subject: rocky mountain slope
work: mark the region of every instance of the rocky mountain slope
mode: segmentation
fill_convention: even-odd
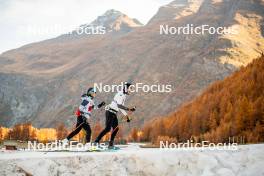
[[[264,51],[263,32],[263,1],[257,0],[252,1],[242,0],[199,0],[195,1],[177,0],[160,9],[147,25],[139,27],[140,23],[123,15],[108,23],[108,32],[103,35],[83,35],[79,36],[69,35],[63,35],[56,38],[37,43],[30,44],[4,53],[0,56],[0,100],[0,124],[10,126],[18,122],[31,121],[37,126],[53,126],[58,120],[70,125],[75,121],[73,114],[74,106],[78,105],[80,95],[88,86],[92,86],[94,82],[106,84],[118,84],[122,81],[132,80],[134,83],[139,82],[146,84],[172,84],[172,93],[148,93],[140,92],[132,95],[128,100],[128,105],[137,105],[138,109],[135,115],[134,124],[140,124],[154,117],[163,115],[175,110],[180,104],[197,95],[204,88],[213,81],[222,79],[242,65],[246,65]],[[202,25],[234,27],[239,29],[238,34],[232,35],[182,35],[160,35],[160,24],[166,24],[170,26],[183,26],[187,24]],[[113,93],[98,93],[98,100],[103,98],[108,102],[113,98]],[[105,17],[100,17],[92,23],[99,24],[106,22]],[[96,118],[104,119],[103,110],[95,114]]]

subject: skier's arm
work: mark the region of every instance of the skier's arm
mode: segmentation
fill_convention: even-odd
[[[102,107],[106,104],[103,100],[100,104],[99,103],[97,107],[100,108]]]
[[[117,104],[118,107],[121,111],[121,109],[124,110],[129,111],[131,109],[127,107],[125,107],[125,106],[121,104]]]
[[[127,116],[127,112],[125,111],[130,111],[130,108],[126,107],[122,104],[117,104],[118,107],[121,113],[125,116]]]
[[[130,108],[126,107],[123,105],[118,105],[118,107],[121,112],[124,116],[127,116],[127,112],[126,111],[134,112],[136,109],[136,107]]]
[[[81,115],[85,117],[86,119],[90,119],[91,115],[91,113],[83,111],[80,111]]]
[[[105,104],[104,100],[102,103],[101,101],[101,103],[97,105],[98,104],[95,104],[91,107],[94,109],[98,109],[104,106]]]
[[[121,113],[125,116],[127,116],[127,112],[125,110],[121,109],[119,109]]]
[[[118,107],[121,111],[121,109],[124,110],[128,111],[132,111],[132,112],[136,110],[135,107],[131,108],[126,107],[123,105],[118,104]]]

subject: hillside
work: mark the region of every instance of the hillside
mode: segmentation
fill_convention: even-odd
[[[56,122],[63,122],[70,127],[74,122],[73,112],[79,101],[80,95],[95,82],[112,85],[129,80],[150,85],[155,84],[171,84],[173,92],[167,93],[148,93],[140,92],[132,95],[128,99],[127,105],[135,105],[139,108],[135,114],[135,125],[140,125],[156,116],[163,116],[175,110],[183,103],[198,95],[203,89],[216,80],[221,80],[240,67],[249,63],[264,51],[264,45],[262,29],[263,17],[263,1],[233,0],[198,0],[194,1],[182,0],[177,0],[161,8],[146,26],[141,26],[138,20],[128,17],[120,12],[111,10],[100,16],[91,23],[95,25],[106,25],[108,33],[101,35],[62,35],[55,38],[27,45],[20,48],[8,51],[0,55],[0,125],[11,126],[17,123],[31,121],[35,127],[53,127]],[[241,29],[237,35],[160,35],[160,24],[167,24],[171,26],[182,26],[188,24],[232,27],[237,26]],[[113,97],[113,93],[98,93],[98,99],[109,103]],[[104,120],[104,114],[102,110],[94,114],[95,120]]]
[[[214,142],[228,142],[229,137],[233,137],[244,136],[246,142],[264,142],[264,86],[263,82],[264,78],[264,54],[262,57],[254,61],[246,67],[244,67],[222,81],[218,81],[209,86],[202,94],[191,102],[181,107],[179,110],[164,118],[156,120],[154,123],[150,123],[145,126],[144,129],[146,139],[154,141],[156,140],[158,136],[165,136],[174,137],[179,141],[184,141],[193,137],[197,140],[205,139]]]

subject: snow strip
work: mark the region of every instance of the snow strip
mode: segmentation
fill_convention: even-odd
[[[203,150],[185,150],[181,149],[173,150],[147,149],[139,148],[138,144],[130,144],[129,146],[116,152],[47,152],[49,153],[41,152],[18,151],[12,152],[0,152],[0,175],[6,175],[10,176],[15,175],[31,175],[44,176],[61,175],[66,176],[75,175],[79,176],[84,175],[90,176],[101,175],[108,175],[125,176],[129,175],[142,176],[152,176],[160,175],[164,176],[199,175],[209,176],[212,175],[226,175],[230,176],[237,175],[247,176],[258,175],[264,175],[264,169],[263,165],[264,161],[264,144],[260,144],[239,146],[239,149],[235,151],[211,150],[207,149]]]

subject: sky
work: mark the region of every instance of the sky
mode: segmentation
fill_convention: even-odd
[[[104,14],[104,12],[110,9],[118,10],[132,18],[136,18],[145,25],[150,18],[156,14],[160,6],[165,5],[173,0],[0,0],[0,53],[12,49],[17,48],[26,44],[43,40],[55,37],[59,35],[70,31],[83,24],[87,24],[94,20],[98,16]]]

